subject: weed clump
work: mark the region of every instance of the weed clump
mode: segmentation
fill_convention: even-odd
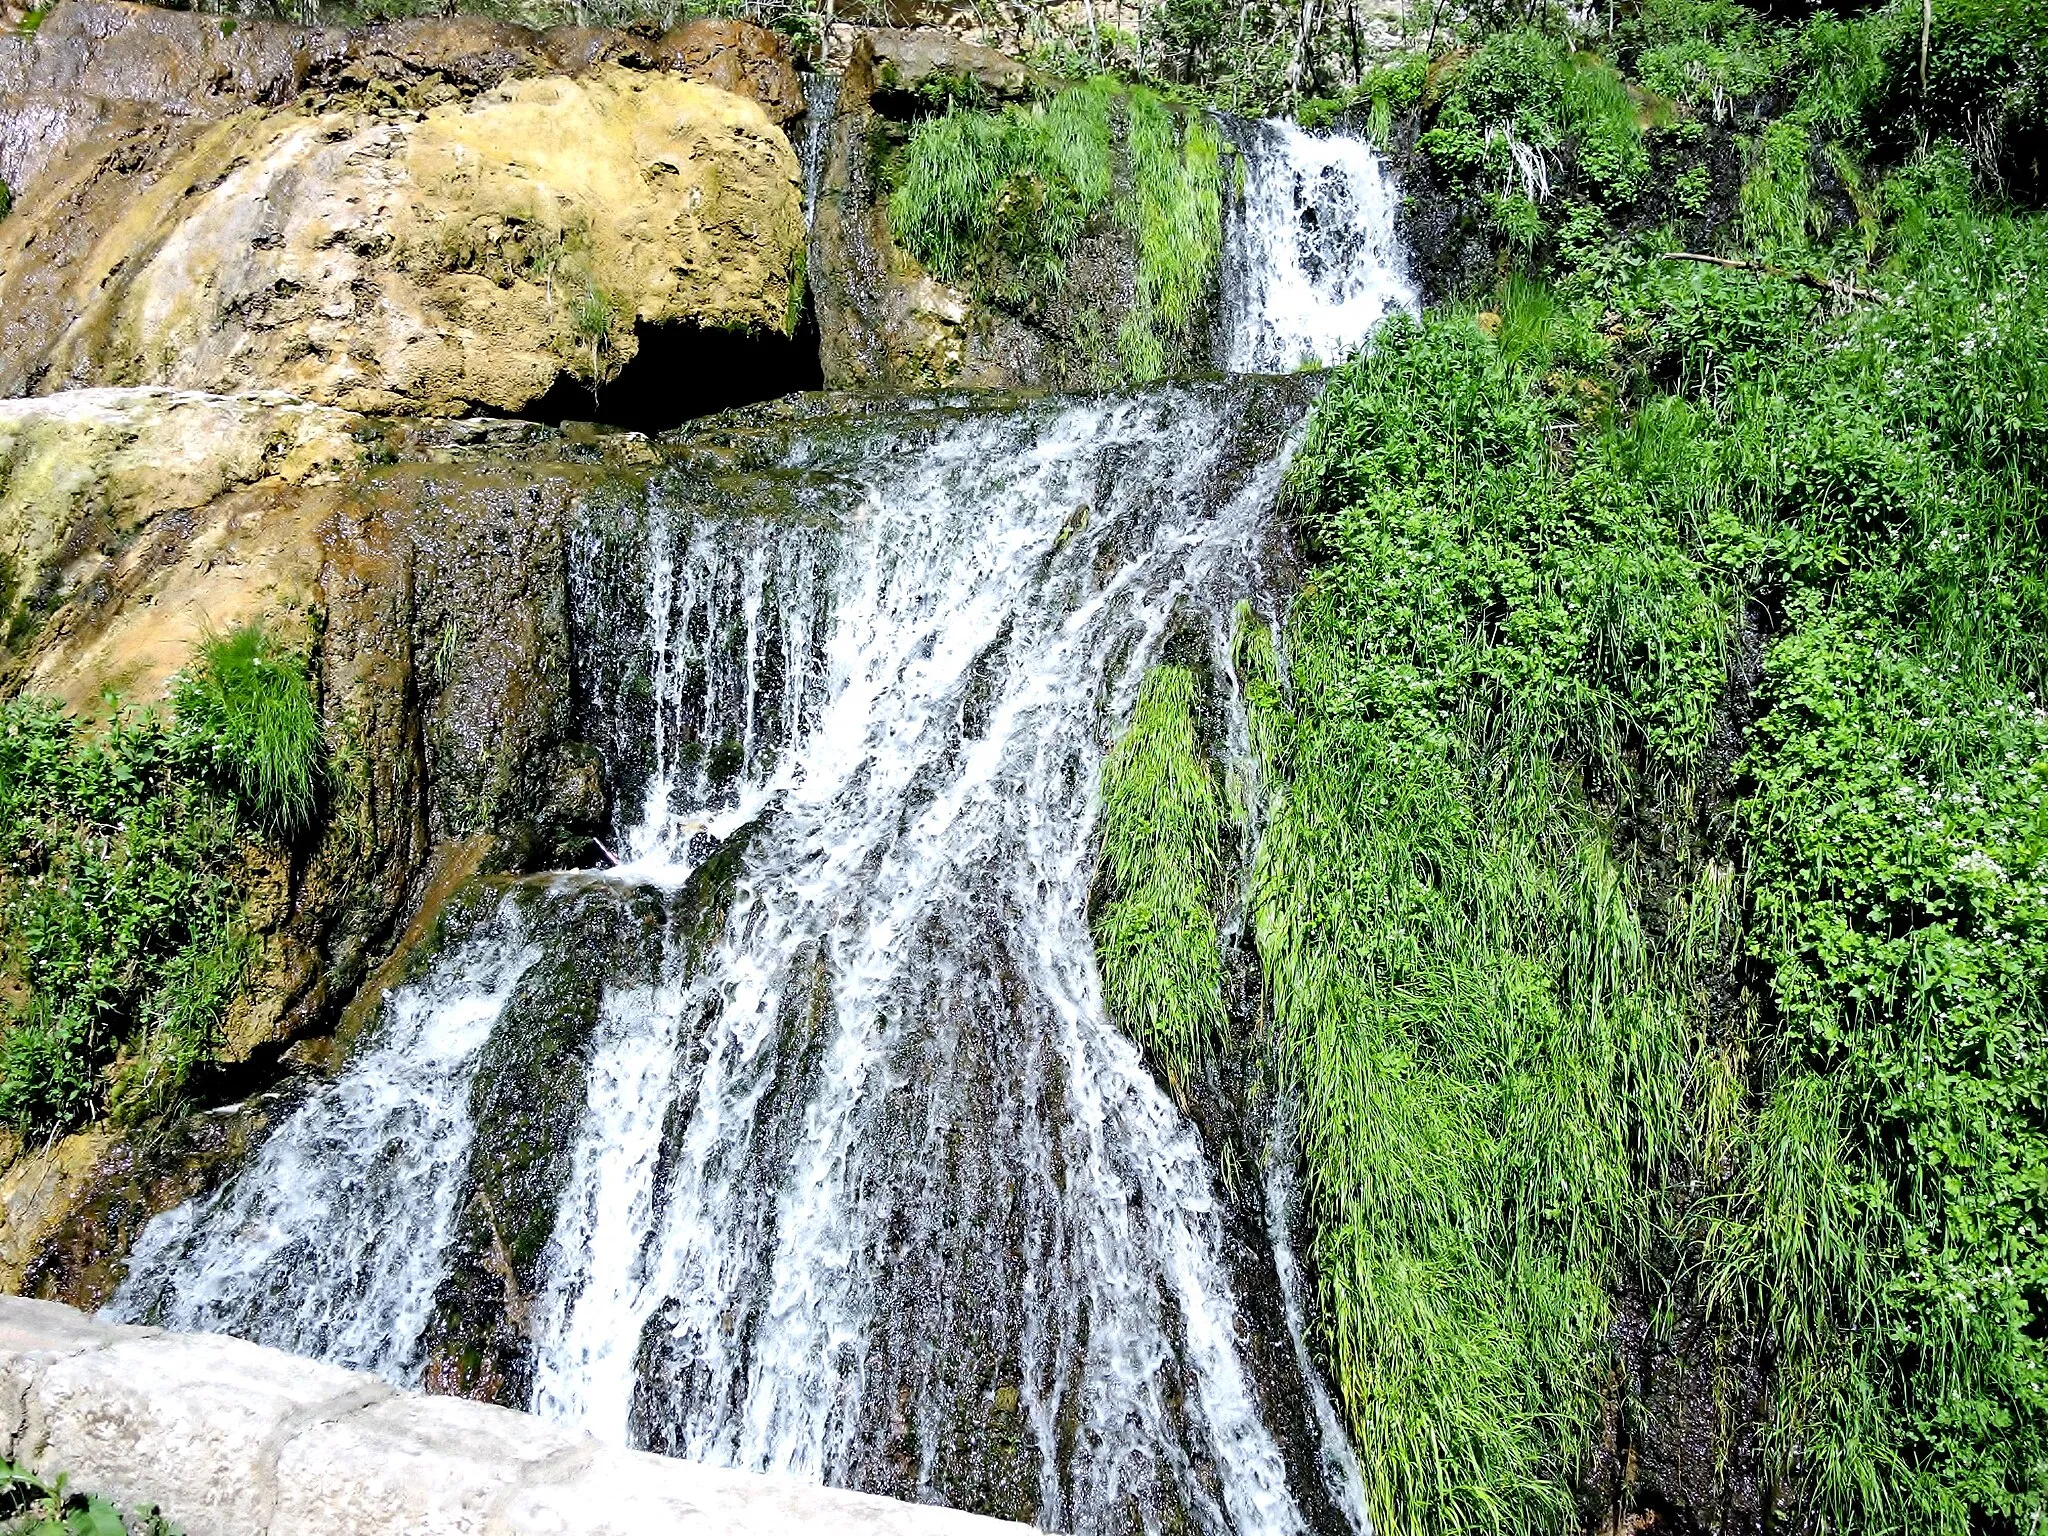
[[[65,1130],[104,1113],[125,1124],[149,1119],[173,1107],[213,1047],[250,955],[238,879],[251,837],[295,838],[316,816],[321,769],[319,728],[304,659],[252,628],[206,644],[199,662],[173,689],[174,720],[146,711],[126,711],[99,733],[50,701],[20,697],[0,708],[0,860],[9,874],[0,913],[11,992],[0,1027],[0,1118],[35,1134]]]

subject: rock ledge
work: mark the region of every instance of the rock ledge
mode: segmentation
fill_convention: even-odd
[[[457,1399],[405,1396],[376,1378],[223,1336],[174,1334],[107,1323],[55,1303],[0,1297],[0,1426],[8,1458],[133,1507],[153,1504],[191,1536],[453,1536],[645,1536],[665,1532],[757,1536],[794,1531],[892,1536],[1028,1536],[1030,1528],[953,1511],[613,1449],[521,1413]]]

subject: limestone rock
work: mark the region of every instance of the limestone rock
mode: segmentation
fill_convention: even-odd
[[[155,701],[209,628],[223,633],[253,619],[303,609],[311,599],[318,569],[316,492],[364,457],[356,417],[278,396],[221,397],[160,390],[85,390],[44,399],[0,401],[0,620],[26,686],[92,712],[111,688],[138,702]],[[154,599],[175,590],[175,603]]]
[[[66,1471],[75,1484],[132,1507],[158,1503],[189,1531],[256,1532],[270,1529],[277,1498],[275,1460],[280,1432],[387,1399],[392,1390],[370,1377],[220,1336],[160,1334],[122,1337],[102,1348],[56,1360],[38,1372],[23,1450],[38,1465]],[[9,1374],[5,1357],[0,1356],[0,1374]]]
[[[895,47],[899,82],[907,65],[920,81],[939,70],[941,58],[972,65],[980,50],[934,36],[909,49],[903,33],[871,33],[857,39],[841,83],[812,226],[809,271],[825,383],[831,388],[914,389],[948,386],[1010,388],[1035,382],[1047,372],[1043,339],[1018,322],[977,305],[967,293],[925,271],[893,238],[873,148],[877,134],[893,126],[882,110],[879,45]]]
[[[26,1273],[60,1230],[89,1187],[100,1162],[115,1138],[106,1132],[90,1132],[67,1137],[14,1158],[0,1178],[0,1291],[19,1293]]]
[[[373,1377],[229,1338],[111,1325],[50,1303],[0,1298],[0,1454],[47,1477],[68,1473],[72,1486],[138,1509],[152,1504],[191,1536],[637,1536],[779,1536],[797,1529],[835,1536],[1031,1536],[1031,1528],[944,1509],[608,1448],[520,1412],[465,1402],[399,1395]]]
[[[885,100],[917,96],[920,88],[936,78],[975,82],[990,101],[1017,100],[1027,96],[1037,77],[1022,63],[994,49],[963,40],[946,31],[933,28],[877,29],[866,34],[874,59],[876,94]]]
[[[729,18],[696,17],[663,35],[650,51],[655,66],[757,101],[772,120],[783,124],[804,113],[807,106],[795,68],[780,40],[760,27]]]
[[[684,79],[605,66],[580,77],[521,78],[417,116],[249,111],[203,130],[178,162],[143,189],[104,175],[100,161],[68,172],[0,228],[0,393],[39,392],[97,384],[162,385],[223,392],[265,386],[347,409],[436,414],[522,410],[566,374],[602,382],[637,351],[636,324],[681,323],[784,332],[803,222],[794,152],[757,103]],[[54,283],[37,236],[42,208],[95,222],[105,231]]]

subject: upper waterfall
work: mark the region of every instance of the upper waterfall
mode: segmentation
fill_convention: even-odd
[[[1415,310],[1418,297],[1408,278],[1397,226],[1399,191],[1383,159],[1367,140],[1334,133],[1312,133],[1286,122],[1225,120],[1225,128],[1245,163],[1244,187],[1228,213],[1222,280],[1222,362],[1234,372],[1286,372],[1308,365],[1341,363],[1361,346],[1380,323],[1396,312]]]

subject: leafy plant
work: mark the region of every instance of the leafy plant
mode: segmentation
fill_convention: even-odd
[[[83,1496],[69,1491],[68,1478],[61,1474],[49,1482],[12,1463],[0,1459],[0,1531],[9,1536],[181,1536],[153,1505],[126,1523],[114,1505],[97,1496]]]
[[[125,711],[99,732],[48,701],[20,697],[0,707],[0,866],[8,872],[4,911],[7,966],[20,992],[0,1028],[0,1117],[30,1131],[61,1131],[103,1113],[129,1124],[170,1110],[216,1044],[221,1021],[241,982],[249,952],[236,885],[244,843],[255,835],[300,835],[316,812],[321,774],[318,731],[303,659],[278,647],[258,630],[245,630],[203,646],[200,662],[173,690],[175,722],[145,711]]]

